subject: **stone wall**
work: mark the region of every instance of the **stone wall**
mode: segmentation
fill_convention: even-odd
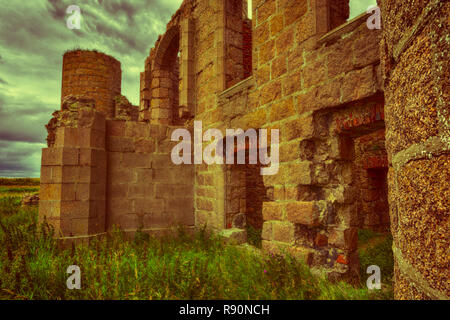
[[[175,143],[170,140],[171,133],[176,127],[138,121],[138,107],[131,105],[127,99],[119,93],[111,99],[112,105],[107,111],[97,105],[105,106],[104,102],[110,100],[111,96],[91,95],[96,89],[97,81],[80,82],[83,86],[82,95],[79,95],[78,79],[63,73],[63,82],[66,80],[61,110],[55,112],[47,127],[48,133],[48,147],[42,152],[41,187],[39,217],[41,221],[45,220],[55,227],[56,234],[64,239],[80,241],[102,234],[116,226],[131,234],[140,229],[151,234],[161,234],[181,225],[191,228],[194,224],[193,200],[194,180],[194,168],[187,166],[182,167],[174,165],[171,160],[170,153]],[[100,68],[104,68],[103,61],[115,61],[114,59],[95,52],[78,51],[64,56],[65,66],[69,59],[73,74],[78,74],[77,68],[83,68],[87,57],[101,55]],[[76,85],[70,85],[69,80],[74,81]],[[114,74],[121,73],[119,64],[119,71],[115,70]],[[117,93],[113,90],[110,95]]]
[[[450,144],[449,137],[449,70],[448,65],[449,47],[448,38],[450,6],[449,2],[429,0],[431,1],[404,1],[400,3],[388,1],[380,1],[384,24],[382,47],[383,74],[385,79],[386,115],[387,132],[386,141],[389,163],[389,196],[391,228],[394,239],[395,275],[395,299],[449,299],[450,293],[449,279],[450,275],[448,248],[450,244],[449,231],[450,184],[449,167],[450,162],[449,151]]]
[[[107,194],[106,209],[108,213],[106,220],[107,231],[116,225],[127,231],[133,231],[140,229],[152,233],[158,233],[175,226],[194,226],[193,201],[193,182],[194,174],[193,167],[187,166],[176,166],[171,162],[170,152],[174,144],[168,140],[171,128],[165,126],[153,125],[143,122],[108,120],[106,124],[107,165]]]
[[[41,165],[41,179],[39,211],[39,221],[45,220],[54,227],[57,235],[66,237],[83,236],[105,232],[105,224],[106,212],[105,208],[106,194],[106,173],[105,116],[93,108],[94,101],[85,99],[70,99],[76,106],[70,110],[64,110],[57,114],[58,124],[56,130],[54,143],[47,148],[43,149]]]
[[[61,102],[69,95],[82,95],[92,97],[95,101],[96,109],[108,118],[112,118],[115,114],[114,105],[114,98],[121,93],[121,71],[120,62],[113,58],[102,53],[94,51],[88,51],[77,50],[66,52],[63,57],[62,86]]]
[[[220,94],[218,105],[219,121],[213,124],[218,128],[264,128],[280,130],[280,169],[278,175],[262,177],[263,200],[259,208],[256,200],[252,209],[257,210],[264,221],[262,233],[264,250],[273,251],[287,250],[304,259],[314,267],[323,271],[333,278],[355,277],[357,272],[356,248],[359,213],[357,209],[358,199],[363,196],[357,187],[353,140],[384,128],[383,113],[382,83],[380,75],[378,47],[380,32],[366,29],[364,17],[335,32],[325,35],[330,24],[321,25],[323,12],[322,2],[259,1],[254,4],[253,23],[253,76]],[[210,207],[215,209],[211,216],[217,215],[222,200],[217,200],[219,191],[209,197]],[[220,185],[219,178],[223,173],[210,170],[211,182]],[[226,204],[235,207],[227,198]],[[252,205],[248,198],[244,201]],[[203,211],[196,211],[203,216]]]

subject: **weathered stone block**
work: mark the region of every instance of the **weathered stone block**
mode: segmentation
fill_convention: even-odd
[[[294,236],[295,230],[294,225],[290,222],[284,222],[274,221],[272,225],[273,235],[273,240],[288,243],[292,243],[294,240]]]
[[[134,152],[135,150],[134,139],[130,138],[123,137],[109,136],[106,140],[106,147],[108,151],[113,152]]]
[[[155,193],[154,192],[154,185],[149,182],[144,182],[146,183],[139,182],[141,183],[136,183],[128,184],[128,197],[132,199],[132,198],[153,197],[154,197]]]
[[[71,224],[71,233],[75,235],[85,235],[89,234],[89,224],[93,222],[93,220],[84,218],[80,218],[82,219],[72,219]]]
[[[270,121],[273,122],[295,115],[295,111],[293,103],[293,99],[294,98],[290,97],[289,98],[276,102],[271,106],[270,117]]]
[[[63,199],[66,200],[74,200],[83,201],[94,200],[91,193],[91,184],[85,183],[79,183],[81,184],[76,184],[76,187],[72,187],[74,188],[74,198],[72,199]],[[63,190],[64,192],[64,187]]]
[[[61,218],[63,219],[82,218],[88,218],[92,216],[91,203],[90,201],[61,201]]]
[[[120,215],[118,218],[116,223],[121,229],[126,230],[135,230],[140,228],[141,227],[138,215],[134,214],[130,213],[132,214],[128,214]]]
[[[270,20],[270,33],[272,37],[282,31],[284,26],[284,21],[283,23],[284,18],[282,14],[279,14],[275,16]]]
[[[370,96],[376,93],[377,89],[377,83],[375,75],[373,66],[367,66],[366,68],[349,72],[343,79],[342,88],[342,103],[359,100]]]
[[[232,229],[225,229],[220,231],[219,234],[227,243],[238,245],[236,244],[242,244],[247,242],[247,234],[246,230],[234,228],[230,228]]]
[[[195,217],[193,208],[188,210],[171,210],[170,207],[167,211],[167,214],[171,215],[173,218],[173,220],[169,220],[170,222],[174,221],[171,224],[171,226],[191,226],[195,225]],[[193,200],[191,200],[191,205],[193,202]]]
[[[107,190],[107,197],[112,199],[115,198],[122,198],[127,197],[128,193],[129,184],[127,183],[117,183],[113,182],[108,185]]]
[[[156,145],[155,141],[151,138],[148,139],[144,138],[137,138],[135,141],[135,151],[138,153],[148,153],[146,154],[154,153],[156,149]]]
[[[62,165],[62,158],[63,148],[44,148],[43,150],[42,148],[42,153],[41,164],[42,166],[53,165],[53,166]]]
[[[283,204],[279,202],[264,202],[263,205],[263,211],[262,209],[263,217],[264,221],[275,220],[283,220]]]
[[[126,121],[120,120],[121,121],[115,120],[107,120],[106,123],[106,136],[113,136],[124,137],[125,133]]]
[[[302,69],[302,75],[304,87],[308,88],[312,86],[317,85],[323,82],[327,79],[327,75],[326,62],[325,58],[320,58],[304,65]]]
[[[148,124],[143,122],[126,121],[125,128],[125,135],[126,137],[130,137],[135,139],[140,138],[146,138],[150,137],[150,128]]]
[[[335,137],[330,140],[330,157],[334,159],[341,160],[352,160],[353,158],[353,153],[354,147],[353,140],[349,137]]]
[[[79,165],[81,166],[85,166],[100,167],[105,166],[106,168],[106,152],[102,150],[87,148],[80,148],[79,153],[80,151]]]
[[[196,201],[197,209],[201,210],[210,211],[214,211],[214,204],[212,200],[207,199],[197,198]]]
[[[260,101],[262,105],[275,101],[281,98],[282,92],[281,80],[277,80],[269,83],[263,87],[262,86],[261,93],[261,97]]]
[[[152,159],[149,154],[133,153],[123,153],[122,162],[122,166],[125,168],[151,168],[152,166]]]
[[[111,216],[112,220],[115,220],[112,218],[116,217],[130,213],[134,213],[133,204],[132,200],[128,199],[120,198],[108,198],[107,201],[108,214]]]
[[[60,200],[46,200],[40,197],[39,204],[39,214],[40,222],[42,222],[44,216],[46,219],[55,218],[59,218],[60,216],[61,202]]]
[[[139,168],[137,168],[136,171],[136,176],[137,178],[136,182],[139,183],[151,183],[153,180],[153,169]]]
[[[357,228],[350,227],[352,228],[340,229],[336,228],[331,231],[327,242],[331,245],[344,250],[352,250],[356,249],[357,245],[358,235]]]
[[[286,208],[287,220],[293,223],[297,223],[309,226],[318,226],[320,221],[319,211],[315,203],[316,202],[303,202],[300,201],[296,202],[290,202],[286,204]]]
[[[304,185],[308,185],[312,184],[313,171],[312,162],[310,161],[304,161],[297,163],[291,163],[281,166],[285,183],[288,184]]]
[[[61,177],[60,179],[61,183],[75,183],[79,181],[80,175],[80,167],[76,166],[65,166],[61,167]]]
[[[273,231],[272,224],[273,226],[273,221],[266,221],[263,223],[262,234],[261,236],[263,240],[273,240]]]
[[[79,146],[79,137],[78,130],[77,128],[65,127],[58,127],[56,130],[56,136],[55,143],[54,147],[75,147]]]
[[[342,73],[347,72],[353,69],[353,65],[352,60],[348,57],[352,57],[353,53],[352,46],[353,38],[348,38],[340,41],[329,49],[329,53],[327,57],[328,61],[327,60],[328,68],[328,77],[332,78]],[[366,46],[368,44],[366,41]]]
[[[299,71],[293,71],[295,72],[291,72],[287,75],[288,76],[283,78],[282,82],[282,86],[284,95],[289,95],[293,94],[302,90],[301,72]]]
[[[79,149],[77,148],[68,148],[64,147],[63,149],[62,147],[62,164],[66,166],[74,166],[79,164]]]
[[[159,212],[163,212],[165,207],[164,206],[164,200],[160,199],[135,199],[133,200],[134,204],[134,208],[136,213],[144,213]]]
[[[170,221],[166,215],[161,211],[156,211],[154,212],[149,212],[144,215],[143,220],[143,228],[154,228],[169,227],[170,225]]]
[[[103,131],[96,130],[89,128],[79,128],[78,130],[79,142],[80,146],[94,148],[104,149],[105,147],[105,132]]]
[[[276,1],[274,0],[268,0],[261,5],[262,6],[257,7],[256,12],[256,18],[255,16],[258,25],[259,25],[269,18],[271,15],[275,13],[276,9]]]
[[[281,137],[282,141],[288,141],[299,138],[307,139],[314,136],[314,125],[313,116],[305,117],[290,120],[285,122],[281,129]]]
[[[263,65],[270,61],[274,58],[276,54],[276,50],[275,41],[273,40],[269,40],[264,44],[260,47],[258,55],[258,66]]]
[[[136,171],[129,168],[118,167],[116,168],[109,168],[108,173],[108,179],[109,183],[119,184],[124,183],[131,183],[136,181]]]
[[[61,196],[61,185],[59,184],[42,184],[40,190],[40,199],[45,200],[60,200]]]
[[[302,1],[290,0],[283,0],[279,2],[278,7],[279,5],[279,10],[282,11],[285,17],[286,26],[288,26],[293,23],[299,21],[300,18],[305,15],[308,9],[308,1],[300,0]]]

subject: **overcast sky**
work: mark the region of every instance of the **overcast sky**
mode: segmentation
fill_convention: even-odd
[[[113,56],[121,62],[122,70],[122,92],[136,106],[139,98],[139,73],[144,69],[144,61],[159,34],[164,33],[166,24],[181,4],[182,0],[134,0],[130,1],[110,0],[86,0],[82,1],[68,0],[0,0],[0,177],[39,177],[41,149],[46,147],[45,140],[47,133],[45,127],[51,117],[53,111],[59,109],[61,85],[62,54],[67,50],[78,48],[87,49],[95,49]],[[74,3],[80,7],[82,15],[81,30],[71,30],[66,27],[66,9]],[[376,0],[351,0],[351,18],[364,11],[369,5],[375,4]]]

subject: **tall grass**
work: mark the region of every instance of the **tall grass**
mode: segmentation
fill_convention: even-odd
[[[40,178],[0,178],[0,186],[39,186],[40,182]]]
[[[60,248],[54,239],[51,229],[46,224],[38,225],[36,220],[37,208],[25,209],[17,207],[15,213],[0,214],[0,297],[6,299],[374,299],[385,298],[378,292],[370,292],[366,289],[353,287],[345,283],[332,284],[311,274],[308,268],[300,262],[288,256],[284,257],[275,255],[264,256],[241,247],[229,245],[204,230],[200,230],[192,235],[180,228],[175,235],[157,239],[137,231],[134,240],[127,241],[121,230],[115,230],[103,238],[94,240],[88,245],[78,245],[68,249]],[[78,265],[81,270],[81,290],[68,290],[65,282],[69,276],[66,272],[69,265]]]

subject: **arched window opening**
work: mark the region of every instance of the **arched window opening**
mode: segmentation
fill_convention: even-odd
[[[178,32],[172,39],[166,50],[161,66],[162,71],[161,75],[165,76],[164,81],[161,81],[161,84],[168,88],[162,92],[164,94],[168,94],[166,95],[168,110],[168,116],[170,124],[177,124],[180,122],[179,111],[179,96],[181,83],[180,74],[180,63],[181,59],[180,46],[180,37]]]

